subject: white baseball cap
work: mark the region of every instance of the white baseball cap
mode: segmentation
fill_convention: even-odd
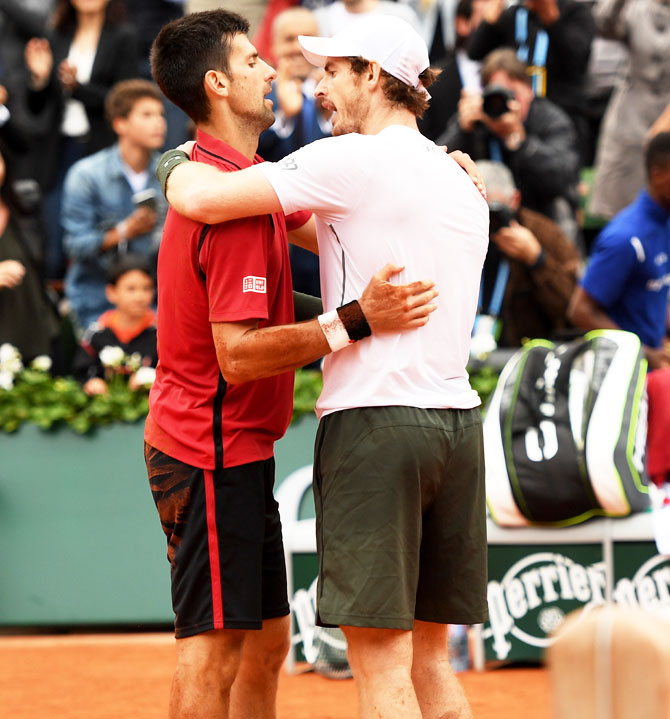
[[[298,36],[303,54],[310,63],[319,67],[325,66],[328,57],[361,57],[369,61],[377,62],[386,72],[412,87],[427,92],[420,83],[419,76],[429,65],[429,55],[425,42],[408,22],[398,17],[379,14],[374,14],[350,23],[332,37]]]

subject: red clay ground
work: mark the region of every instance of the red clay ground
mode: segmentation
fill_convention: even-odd
[[[89,635],[58,637],[0,637],[0,716],[4,719],[165,719],[168,693],[174,662],[174,640],[171,634]],[[470,671],[460,675],[477,719],[549,719],[549,683],[546,670],[498,668],[479,673]],[[305,671],[307,665],[299,665],[299,675],[283,674],[280,682],[278,719],[356,719],[356,697],[352,680],[333,680]]]

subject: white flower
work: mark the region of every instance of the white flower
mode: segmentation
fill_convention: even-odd
[[[106,346],[99,352],[99,357],[102,364],[106,367],[118,367],[124,362],[125,354],[122,348],[117,346]]]
[[[31,363],[31,368],[43,372],[47,372],[51,369],[52,365],[52,361],[50,357],[46,355],[41,355],[36,357],[35,357]]]
[[[496,321],[494,317],[482,314],[477,317],[475,325],[475,330],[470,342],[470,356],[479,359],[483,358],[496,349],[497,345],[495,337],[495,331]]]
[[[496,349],[497,344],[495,339],[491,334],[477,333],[471,338],[470,345],[470,356],[475,358],[482,359]]]
[[[23,368],[23,364],[19,355],[18,354],[12,357],[11,357],[0,363],[0,371],[2,371],[10,373],[14,376],[20,372]]]
[[[139,352],[136,352],[126,359],[126,365],[130,370],[135,371],[141,368],[142,356]]]
[[[4,390],[9,390],[13,388],[13,382],[14,376],[11,372],[5,371],[0,371],[0,387]]]
[[[156,376],[156,372],[155,368],[151,367],[140,367],[137,371],[135,375],[135,380],[138,386],[145,387],[150,387],[153,383]]]
[[[3,343],[0,347],[0,367],[6,363],[21,359],[21,355],[17,348],[9,343]]]

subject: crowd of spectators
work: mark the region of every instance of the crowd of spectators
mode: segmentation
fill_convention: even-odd
[[[441,76],[431,88],[432,102],[419,128],[426,136],[483,162],[491,206],[491,244],[483,278],[480,310],[492,332],[492,345],[518,346],[527,338],[564,336],[592,325],[599,312],[621,323],[619,310],[608,304],[611,293],[594,293],[593,270],[580,280],[593,255],[599,267],[613,229],[608,227],[598,239],[584,231],[584,213],[598,217],[601,228],[629,206],[651,208],[661,222],[654,240],[667,248],[653,255],[656,317],[653,345],[644,337],[652,366],[670,366],[666,350],[669,235],[668,173],[653,177],[662,190],[650,190],[650,171],[644,160],[651,136],[670,132],[670,4],[663,0],[524,0],[510,5],[503,0],[305,0],[240,0],[234,4],[203,0],[0,0],[0,327],[0,342],[14,343],[27,358],[43,353],[64,357],[58,368],[69,369],[61,335],[64,320],[72,323],[79,338],[110,308],[108,272],[130,248],[154,269],[165,207],[152,172],[158,150],[176,145],[190,136],[185,116],[159,94],[150,76],[149,49],[159,27],[181,14],[224,5],[252,18],[252,36],[261,54],[278,69],[272,93],[277,121],[261,137],[259,154],[270,161],[280,159],[302,145],[331,134],[328,114],[312,96],[319,77],[299,51],[297,35],[330,34],[360,16],[388,12],[405,18],[422,32]],[[318,258],[292,249],[295,288],[318,295]],[[638,247],[628,237],[628,269],[642,283]],[[594,184],[587,196],[583,170],[593,165]],[[591,302],[587,323],[575,297]],[[646,240],[641,226],[636,237],[644,252]]]

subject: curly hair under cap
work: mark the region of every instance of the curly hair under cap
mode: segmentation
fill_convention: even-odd
[[[382,86],[385,97],[393,104],[403,106],[414,114],[417,118],[421,118],[430,105],[430,100],[426,93],[403,82],[386,71],[381,69]],[[428,67],[418,76],[423,88],[427,88],[434,83],[441,72],[441,70]],[[357,75],[362,75],[370,65],[369,61],[361,57],[347,57],[351,65],[352,72]]]

